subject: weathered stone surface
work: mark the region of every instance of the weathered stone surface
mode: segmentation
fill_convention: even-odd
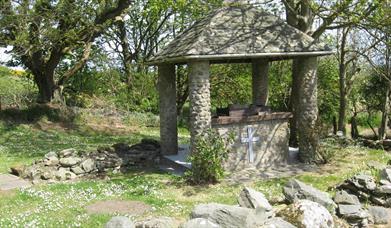
[[[178,227],[175,220],[173,218],[167,217],[158,217],[154,218],[151,218],[138,222],[135,223],[136,228],[171,228]]]
[[[177,120],[176,93],[176,79],[175,64],[164,64],[158,66],[158,73],[159,103],[160,113],[159,111],[160,121],[160,133],[162,150],[162,154],[166,155],[177,154],[178,150],[178,143]]]
[[[47,166],[57,166],[59,164],[59,160],[57,156],[50,156],[52,157],[48,157],[44,159],[44,165]]]
[[[135,228],[135,226],[133,222],[128,218],[123,216],[114,216],[105,226],[105,228]]]
[[[362,219],[368,218],[369,215],[368,214],[365,210],[363,210],[361,205],[346,205],[340,204],[338,208],[338,212],[339,216],[347,220],[351,220]]]
[[[273,166],[286,166],[288,158],[289,148],[289,114],[283,118],[272,117],[272,119],[267,121],[259,121],[251,122],[251,126],[255,129],[254,137],[264,138],[269,140],[263,140],[253,143],[254,159],[252,163],[249,162],[248,151],[248,145],[242,143],[242,138],[247,135],[247,128],[250,123],[246,122],[229,124],[218,124],[212,121],[213,128],[217,130],[220,135],[224,137],[232,133],[234,133],[233,143],[226,147],[230,151],[235,151],[235,153],[228,153],[228,158],[223,162],[224,169],[236,174],[246,169],[267,169]],[[274,132],[270,135],[270,129]],[[264,114],[265,116],[269,114]]]
[[[298,143],[300,148],[299,153],[299,159],[307,163],[313,163],[321,161],[318,149],[319,140],[319,136],[317,132],[318,109],[317,100],[317,57],[301,57],[294,60],[300,64],[296,64],[297,69],[295,70],[300,77],[298,88],[293,88],[299,90],[297,94],[300,94],[298,101],[298,107],[295,109],[297,120]]]
[[[176,38],[149,60],[153,62],[180,62],[184,57],[211,56],[222,55],[221,58],[233,55],[244,55],[251,59],[251,54],[260,53],[278,53],[310,51],[318,51],[328,49],[325,45],[316,44],[310,36],[288,25],[283,21],[277,17],[272,15],[261,9],[248,4],[244,4],[239,6],[237,4],[233,7],[223,7],[211,12],[209,15],[197,22],[188,30]],[[239,0],[232,0],[228,1],[237,3]],[[245,2],[241,0],[239,2]]]
[[[181,228],[221,228],[221,226],[217,224],[216,224],[209,220],[204,218],[195,218],[188,221],[182,225],[181,224]]]
[[[210,81],[209,79],[210,75],[210,66],[208,61],[193,61],[188,63],[189,75],[189,89],[190,111],[190,133],[191,137],[190,144],[190,148],[192,152],[195,152],[196,144],[196,139],[202,135],[206,130],[211,128],[211,118]]]
[[[255,190],[251,188],[245,187],[241,192],[238,199],[238,202],[240,206],[249,208],[253,209],[258,208],[258,207],[263,208],[267,211],[271,211],[273,208],[265,197],[263,193],[256,191]]]
[[[387,181],[388,180],[381,179],[379,182],[380,185],[391,185],[391,182]]]
[[[374,222],[374,224],[386,224],[390,222],[391,222],[391,218],[390,209],[384,208],[385,207],[373,206],[369,206],[368,208],[368,212],[372,218]]]
[[[382,169],[380,173],[380,177],[381,179],[386,181],[391,182],[391,168],[384,168],[386,169]]]
[[[29,187],[31,186],[31,183],[16,176],[8,174],[0,174],[0,191],[7,191],[20,188]]]
[[[90,159],[87,159],[80,164],[83,169],[86,173],[88,173],[92,171],[96,168],[94,160]]]
[[[262,106],[266,106],[268,101],[268,86],[269,82],[268,78],[269,68],[269,60],[267,59],[253,59],[252,62],[252,97],[253,101],[252,103],[253,105]]]
[[[328,210],[324,207],[318,203],[312,201],[306,200],[297,200],[291,205],[279,212],[282,217],[285,218],[294,225],[305,228],[313,228],[317,227],[326,228],[334,228],[334,221],[332,216]]]
[[[262,225],[261,224],[260,228],[295,228],[297,227],[279,217],[275,217],[268,220]]]
[[[160,152],[160,144],[156,140],[144,139],[140,143],[130,146],[123,143],[119,143],[107,148],[99,148],[95,151],[90,152],[78,153],[73,149],[69,149],[58,152],[60,153],[51,152],[45,155],[43,159],[36,160],[32,165],[13,171],[19,174],[21,178],[29,179],[37,183],[43,180],[48,182],[52,182],[56,180],[60,181],[72,179],[78,177],[97,178],[101,179],[109,172],[117,173],[115,172],[125,171],[132,167],[150,167],[154,165]]]
[[[78,152],[75,149],[71,148],[63,150],[59,152],[58,151],[58,156],[61,158],[69,157],[76,154]]]
[[[83,174],[86,172],[79,166],[74,166],[76,167],[72,167],[71,170],[71,171],[77,175]]]
[[[336,205],[328,194],[303,183],[295,179],[291,179],[286,185],[283,189],[283,192],[288,202],[292,203],[298,200],[304,199],[313,201],[318,203],[322,205],[332,212],[334,212]]]
[[[41,179],[46,180],[54,179],[55,178],[55,174],[57,170],[55,167],[49,167],[51,168],[47,168],[42,170]]]
[[[384,194],[390,194],[390,198],[391,196],[391,185],[381,185],[383,186],[379,186],[376,190],[377,193]]]
[[[57,157],[58,159],[58,156],[56,152],[50,151],[52,152],[50,152],[46,154],[45,155],[44,157],[45,159],[53,157]]]
[[[56,179],[60,181],[75,179],[76,177],[76,173],[75,175],[72,171],[71,173],[68,168],[59,168],[59,169],[55,174]]]
[[[79,157],[64,157],[66,158],[61,158],[59,162],[60,162],[61,166],[66,167],[71,167],[78,164],[81,160]]]
[[[357,196],[350,194],[343,190],[339,191],[337,191],[335,196],[334,198],[334,202],[338,204],[356,205],[360,205],[360,202]]]
[[[232,228],[235,227],[245,227],[247,228],[259,226],[261,225],[269,218],[265,211],[261,211],[236,206],[232,206],[214,203],[208,204],[201,204],[196,206],[193,210],[191,214],[191,218],[202,218],[210,220],[210,221],[219,225],[222,227]]]
[[[376,189],[376,184],[375,180],[371,175],[365,174],[358,174],[348,179],[338,187],[340,189],[346,189],[354,192],[358,192],[360,191],[364,192],[368,192],[372,191]]]

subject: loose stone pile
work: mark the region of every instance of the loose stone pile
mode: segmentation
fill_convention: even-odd
[[[296,203],[302,200],[310,200],[320,204],[329,210],[332,214],[336,213],[337,216],[345,220],[353,227],[368,227],[369,224],[388,224],[391,220],[390,210],[391,204],[391,168],[383,168],[380,172],[380,180],[378,185],[373,176],[366,174],[358,174],[346,180],[341,184],[337,186],[337,192],[333,199],[326,193],[320,191],[297,180],[290,180],[284,188],[284,192],[287,202],[292,203],[297,213],[297,208],[310,207],[308,203]],[[288,209],[285,213],[285,217],[298,217]],[[313,207],[312,211],[319,211],[315,214],[317,218],[322,212]],[[362,204],[367,204],[368,202],[375,206],[364,207]],[[312,226],[301,224],[305,227],[310,227]]]
[[[248,228],[252,227],[263,228],[292,228],[296,227],[309,228],[322,228],[367,227],[371,224],[385,224],[390,225],[391,217],[389,209],[381,206],[369,206],[365,207],[360,203],[362,194],[359,196],[348,191],[345,186],[358,186],[366,193],[380,189],[390,183],[391,174],[390,170],[381,170],[382,178],[380,182],[385,184],[378,186],[371,176],[362,174],[357,175],[345,181],[339,187],[334,199],[327,193],[305,184],[297,180],[292,179],[284,186],[283,191],[287,205],[281,205],[278,209],[273,207],[268,201],[262,193],[246,187],[240,193],[238,199],[238,205],[226,205],[217,203],[199,204],[192,211],[188,221],[179,226],[181,228],[228,228],[241,227]],[[155,222],[153,227],[157,227],[163,228],[170,227],[178,227],[164,218],[165,223]],[[153,226],[141,226],[144,222],[130,223],[134,226],[115,226],[118,227],[151,227]],[[105,227],[111,228],[114,221],[119,219],[114,217]],[[130,220],[126,218],[123,224],[129,224]],[[388,199],[389,195],[383,196]]]
[[[365,226],[369,223],[381,224],[385,224],[391,220],[391,216],[387,208],[391,208],[391,167],[380,169],[380,181],[377,183],[374,177],[368,174],[358,174],[346,180],[336,188],[339,190],[336,194],[334,200],[338,205],[338,215],[347,220],[351,224],[357,226]],[[360,203],[369,203],[376,206],[369,206],[366,211]]]
[[[23,178],[32,180],[33,182],[46,181],[63,181],[83,177],[92,178],[101,177],[108,172],[121,172],[133,167],[147,167],[155,164],[160,152],[160,145],[156,140],[142,139],[141,143],[131,146],[122,143],[113,145],[112,147],[100,148],[92,152],[79,152],[74,149],[68,149],[57,152],[50,152],[45,155],[43,159],[35,161],[33,165],[27,167],[17,168],[11,168],[12,173],[17,175]]]

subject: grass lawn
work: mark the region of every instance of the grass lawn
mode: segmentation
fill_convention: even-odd
[[[91,215],[86,212],[85,206],[100,200],[113,199],[124,199],[142,201],[152,206],[153,210],[142,217],[163,215],[173,217],[179,220],[185,220],[194,205],[204,202],[216,202],[230,204],[235,204],[238,195],[244,184],[231,184],[227,182],[209,186],[190,186],[184,183],[181,178],[156,171],[143,172],[135,171],[122,175],[114,175],[110,180],[102,181],[81,181],[74,183],[68,183],[45,185],[38,186],[13,192],[0,192],[0,227],[101,227],[110,219],[110,215]],[[66,129],[47,121],[36,123],[12,124],[0,120],[0,173],[5,173],[10,166],[31,163],[34,159],[41,158],[45,153],[72,147],[81,150],[93,150],[100,146],[105,146],[120,142],[135,143],[145,137],[158,138],[158,130],[157,126],[134,126],[128,129],[123,129],[119,132],[102,130],[104,123],[97,119],[95,124],[87,125]],[[321,167],[315,172],[300,174],[297,178],[318,188],[333,194],[334,186],[346,178],[356,173],[367,169],[366,162],[373,160],[386,163],[391,157],[387,152],[352,146],[344,147],[328,143],[327,148],[334,153],[334,157],[330,163]],[[270,180],[259,180],[245,184],[262,192],[270,199],[282,196],[282,187],[288,179],[282,178]],[[186,130],[180,129],[181,142],[188,141]],[[125,125],[130,126],[135,125],[128,119]],[[135,220],[142,218],[136,216]],[[95,127],[100,125],[101,129]]]

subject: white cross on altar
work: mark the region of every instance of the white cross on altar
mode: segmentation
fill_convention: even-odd
[[[247,143],[248,145],[248,150],[249,162],[252,163],[254,162],[254,158],[253,143],[258,141],[261,139],[258,137],[254,137],[254,133],[253,128],[249,126],[248,128],[247,126],[247,138],[241,138],[241,142],[243,143]]]

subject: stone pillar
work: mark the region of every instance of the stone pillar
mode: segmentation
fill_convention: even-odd
[[[298,89],[299,95],[297,111],[297,122],[299,150],[299,156],[300,160],[306,163],[317,163],[323,161],[322,157],[319,153],[318,148],[319,137],[317,129],[318,112],[317,99],[317,57],[302,57],[297,60],[301,63],[300,64],[297,69],[300,77]]]
[[[268,79],[269,63],[268,59],[253,59],[252,62],[252,95],[253,105],[263,106],[267,105],[268,97]]]
[[[178,153],[178,144],[177,121],[176,94],[176,80],[175,65],[171,64],[163,64],[158,66],[158,82],[159,96],[160,118],[160,128],[161,150],[162,155],[170,155]]]
[[[190,133],[191,137],[190,144],[191,151],[193,154],[196,143],[196,138],[200,136],[203,132],[211,127],[211,120],[210,87],[210,82],[209,80],[210,74],[209,70],[210,66],[208,61],[192,61],[188,63],[189,69],[189,90],[190,110]]]

